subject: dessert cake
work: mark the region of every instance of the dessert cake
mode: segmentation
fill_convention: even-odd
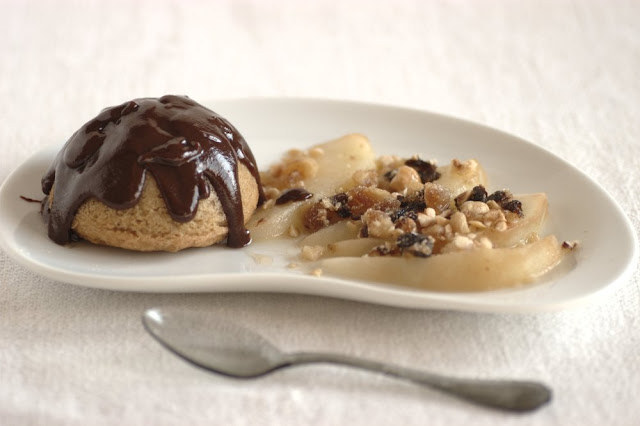
[[[259,175],[254,156],[242,135],[224,118],[187,97],[165,96],[159,98],[136,99],[104,110],[74,133],[61,150],[41,181],[44,194],[42,213],[47,223],[49,237],[58,244],[65,244],[74,239],[81,238],[95,243],[141,251],[177,251],[185,248],[207,246],[226,240],[227,246],[243,247],[252,240],[245,224],[263,198]]]

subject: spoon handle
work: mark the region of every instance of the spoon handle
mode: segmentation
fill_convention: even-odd
[[[448,377],[380,362],[338,354],[322,353],[295,353],[289,355],[288,361],[289,365],[312,363],[327,363],[345,365],[380,373],[390,376],[407,380],[436,389],[441,391],[478,404],[513,411],[530,411],[538,408],[551,400],[552,391],[542,383],[527,381],[467,379]]]

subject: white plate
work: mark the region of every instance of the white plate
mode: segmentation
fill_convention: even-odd
[[[292,147],[305,147],[352,132],[369,135],[377,154],[420,155],[445,163],[454,158],[477,158],[488,171],[490,189],[509,187],[514,193],[547,192],[550,202],[550,219],[546,229],[562,240],[580,240],[581,248],[575,254],[575,263],[533,285],[514,289],[476,293],[440,293],[325,277],[316,277],[286,268],[292,249],[281,243],[262,243],[236,250],[220,247],[187,250],[177,253],[136,253],[82,243],[61,247],[48,240],[37,204],[24,202],[19,195],[41,199],[40,179],[64,141],[31,157],[8,177],[0,190],[0,241],[5,251],[17,261],[35,272],[56,280],[84,286],[126,291],[157,292],[286,292],[329,296],[404,307],[511,312],[526,312],[564,308],[590,300],[629,277],[636,259],[637,243],[631,224],[614,200],[597,184],[569,164],[535,145],[499,131],[453,118],[415,110],[348,102],[312,100],[255,99],[215,102],[207,106],[225,116],[242,131],[262,168],[278,159],[281,153]],[[273,262],[266,264],[256,261],[256,255],[265,255]]]

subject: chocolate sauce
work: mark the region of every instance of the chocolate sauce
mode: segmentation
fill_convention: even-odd
[[[19,198],[23,200],[24,201],[32,203],[38,203],[38,204],[42,203],[42,200],[38,199],[35,199],[20,195]]]
[[[157,183],[171,217],[178,222],[188,222],[195,216],[199,200],[207,198],[210,194],[210,185],[218,196],[227,219],[229,231],[227,245],[231,247],[243,247],[251,241],[248,230],[244,226],[244,217],[238,179],[238,163],[244,164],[256,180],[260,192],[259,203],[264,200],[257,167],[253,154],[242,136],[227,120],[201,105],[186,97],[168,95],[160,98],[144,98],[132,100],[121,105],[104,109],[97,117],[88,122],[71,136],[42,180],[42,190],[47,196],[43,202],[43,214],[48,223],[48,236],[59,245],[70,241],[72,221],[77,210],[86,200],[93,197],[111,208],[124,209],[132,207],[139,201],[147,173],[151,174]]]
[[[278,198],[275,203],[277,205],[284,204],[289,202],[293,202],[302,201],[310,198],[314,195],[303,188],[293,188],[288,190],[287,190],[281,194]]]

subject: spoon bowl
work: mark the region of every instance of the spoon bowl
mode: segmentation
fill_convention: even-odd
[[[230,322],[217,320],[208,322],[205,317],[189,313],[179,313],[156,309],[148,309],[143,315],[143,323],[148,332],[158,340],[166,348],[190,362],[208,370],[229,376],[241,378],[248,378],[257,377],[282,367],[284,354],[276,347],[260,335],[244,327]]]
[[[204,369],[231,377],[248,379],[261,376],[287,366],[310,363],[328,363],[345,365],[380,373],[424,385],[478,404],[510,411],[532,411],[551,401],[551,390],[541,383],[529,381],[469,379],[444,376],[376,361],[331,353],[311,353],[305,352],[285,353],[257,333],[239,325],[206,315],[155,308],[145,311],[142,318],[145,329],[166,348],[191,363]]]

